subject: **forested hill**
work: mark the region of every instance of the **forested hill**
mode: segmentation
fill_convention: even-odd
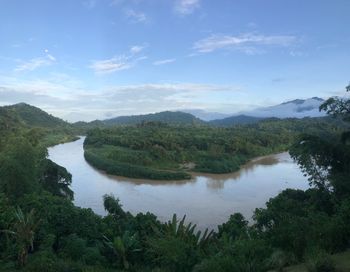
[[[342,125],[341,120],[349,123],[350,108],[344,108],[350,100],[328,99],[320,108],[337,119],[314,118],[273,120],[266,120],[253,124],[228,128],[218,128],[206,126],[185,126],[181,128],[155,123],[126,127],[120,126],[90,130],[85,142],[85,150],[90,161],[107,171],[122,170],[141,175],[182,175],[182,171],[193,167],[183,162],[195,162],[194,167],[201,171],[230,170],[245,159],[286,146],[308,179],[310,188],[306,190],[286,189],[268,201],[264,207],[255,209],[251,222],[240,213],[234,213],[215,230],[200,232],[185,216],[180,221],[175,214],[170,221],[163,223],[152,212],[132,214],[123,208],[118,198],[107,194],[102,199],[107,215],[99,216],[90,209],[76,207],[72,201],[74,195],[71,189],[72,175],[65,169],[46,158],[46,152],[42,148],[42,137],[37,138],[35,132],[44,130],[57,137],[57,129],[48,129],[24,127],[16,132],[0,138],[0,271],[144,271],[217,272],[316,271],[350,271],[350,227],[350,133],[349,128]],[[0,108],[1,118],[6,119],[6,125],[21,123],[7,108]],[[177,164],[178,168],[168,168]],[[350,85],[345,89],[350,92]]]
[[[78,131],[74,129],[73,125],[49,114],[42,110],[33,106],[23,103],[13,105],[0,107],[0,153],[7,141],[20,135],[25,134],[35,142],[39,142],[44,146],[49,146],[77,139],[76,135]]]
[[[204,124],[205,122],[198,118],[197,118],[191,114],[178,111],[177,112],[165,111],[161,112],[152,114],[140,115],[126,116],[122,116],[110,119],[104,120],[103,123],[107,125],[133,125],[140,124],[144,122],[161,122],[170,124],[183,125],[187,125]]]
[[[258,122],[264,119],[265,118],[249,116],[245,115],[239,115],[237,116],[233,116],[221,119],[218,119],[207,122],[211,125],[216,126],[232,126],[236,125],[253,124]]]
[[[15,114],[6,107],[0,107],[0,131],[8,130],[8,129],[22,125],[22,123],[17,114]]]
[[[8,126],[9,125],[20,125],[32,127],[50,128],[67,127],[72,126],[68,123],[59,118],[55,117],[36,107],[29,105],[25,103],[20,103],[15,105],[0,107],[0,120],[6,127],[6,123],[9,122]]]
[[[113,126],[139,125],[143,123],[165,123],[171,125],[189,126],[198,125],[216,126],[225,127],[230,127],[238,125],[244,125],[255,124],[265,120],[273,120],[277,121],[283,119],[273,118],[266,118],[243,115],[234,116],[226,118],[209,121],[204,121],[189,113],[186,113],[179,111],[174,112],[170,111],[166,111],[152,114],[125,116],[121,116],[104,120],[97,120],[89,122],[77,122],[73,124],[67,122],[44,111],[39,108],[23,103],[13,105],[0,107],[0,129],[5,130],[12,130],[16,128],[32,128],[55,129],[67,129],[76,133],[86,133],[87,130],[98,127],[103,128]]]

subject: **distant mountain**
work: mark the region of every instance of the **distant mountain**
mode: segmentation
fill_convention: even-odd
[[[59,118],[55,117],[36,107],[24,103],[20,103],[14,105],[1,107],[0,116],[3,120],[8,120],[12,119],[13,122],[15,119],[17,124],[21,124],[25,126],[49,128],[62,127],[70,126],[71,125]]]
[[[178,111],[177,112],[165,111],[161,112],[152,114],[140,115],[126,116],[122,116],[110,119],[104,120],[102,122],[107,125],[132,125],[139,124],[143,122],[161,122],[171,124],[185,125],[202,124],[206,123],[191,114]]]
[[[325,116],[325,112],[319,112],[319,107],[325,100],[321,98],[315,97],[307,99],[297,99],[290,101],[285,102],[277,105],[267,107],[263,107],[252,110],[247,111],[243,111],[235,114],[227,114],[215,112],[210,112],[203,110],[199,109],[195,109],[181,110],[181,111],[192,114],[196,117],[208,122],[214,121],[214,123],[221,119],[225,119],[232,117],[238,117],[231,120],[231,121],[238,124],[242,120],[243,123],[249,122],[249,118],[242,118],[242,116],[249,117],[253,117],[268,118],[272,117],[281,118],[287,118],[320,117]],[[229,120],[229,119],[224,122],[232,123]]]
[[[72,125],[59,118],[55,117],[36,107],[23,103],[8,106],[0,107],[0,129],[7,129],[13,127],[24,126],[50,128],[71,128],[73,127],[79,131],[85,131],[90,128],[117,125],[135,125],[144,122],[159,122],[177,125],[182,125],[205,124],[217,126],[230,126],[240,124],[251,124],[267,118],[287,118],[320,117],[325,116],[325,112],[319,112],[319,106],[325,101],[317,96],[309,99],[298,99],[282,103],[278,105],[268,107],[264,107],[249,111],[242,112],[231,116],[227,114],[212,112],[207,112],[203,110],[185,110],[188,112],[175,111],[177,112],[167,111],[151,114],[127,116],[122,116],[104,120],[97,120],[90,122],[77,122]]]
[[[240,113],[242,114],[257,117],[261,117],[265,118],[270,117],[285,118],[296,117],[294,118],[313,117],[321,117],[327,115],[323,112],[319,112],[319,107],[325,100],[317,97],[313,97],[308,99],[302,100],[304,99],[298,99],[282,103],[274,106],[260,108],[253,110]]]
[[[264,119],[266,118],[264,118],[256,117],[244,115],[236,115],[238,116],[233,116],[222,119],[213,120],[208,122],[210,125],[217,126],[231,126],[238,125],[251,124],[256,123]]]
[[[95,128],[102,128],[106,127],[106,123],[105,125],[104,122],[100,120],[95,120],[90,122],[80,121],[76,122],[72,124],[73,127],[79,131],[79,133],[84,134],[87,130]]]
[[[200,119],[206,121],[210,121],[219,119],[223,119],[232,116],[232,114],[227,114],[215,112],[209,112],[204,110],[198,109],[188,109],[180,111],[191,114]]]

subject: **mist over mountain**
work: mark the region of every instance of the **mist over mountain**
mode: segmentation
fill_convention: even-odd
[[[100,127],[118,125],[135,125],[144,122],[159,122],[178,125],[203,125],[205,124],[217,126],[229,126],[256,123],[267,118],[292,118],[315,117],[320,117],[325,116],[324,112],[319,112],[319,106],[325,101],[317,97],[313,97],[308,99],[297,99],[289,101],[273,106],[260,108],[242,113],[236,114],[226,114],[215,112],[209,112],[199,109],[179,111],[167,111],[149,114],[139,115],[122,116],[101,120],[97,120],[90,122],[76,122],[74,127],[83,128]],[[39,108],[23,103],[19,103],[14,105],[1,107],[0,116],[5,126],[11,123],[15,123],[22,125],[53,128],[54,127],[65,127],[70,125],[70,124],[45,112]]]
[[[227,118],[232,116],[232,114],[228,114],[216,112],[211,112],[200,109],[186,109],[180,111],[191,114],[200,119],[206,121],[210,121],[214,120]]]
[[[122,116],[112,118],[99,121],[89,122],[84,125],[91,126],[98,126],[127,125],[132,125],[139,124],[143,122],[161,122],[171,124],[180,124],[184,125],[201,124],[206,124],[216,126],[230,126],[256,123],[267,118],[293,118],[316,117],[320,117],[325,116],[324,112],[319,112],[319,107],[325,100],[317,97],[313,97],[308,99],[297,99],[289,101],[273,106],[259,108],[249,111],[242,112],[234,114],[227,114],[215,112],[211,112],[199,109],[192,109],[177,111],[167,111],[149,114],[140,115]]]
[[[262,117],[266,118],[270,117],[285,118],[293,117],[297,118],[310,117],[318,117],[325,116],[325,112],[320,112],[319,107],[325,100],[317,97],[313,97],[308,99],[302,100],[304,99],[297,99],[290,101],[285,102],[274,106],[264,107],[249,111],[243,112],[241,114],[257,117]]]
[[[293,118],[316,117],[320,117],[325,116],[325,113],[319,111],[319,107],[325,100],[321,98],[315,97],[305,99],[297,99],[281,103],[277,105],[266,107],[262,107],[255,109],[247,111],[243,111],[238,113],[227,114],[215,112],[211,112],[203,110],[197,109],[181,110],[184,112],[190,113],[196,117],[201,119],[205,121],[209,121],[213,123],[243,123],[248,123],[255,122],[262,118]],[[222,122],[217,121],[222,119],[226,120]]]

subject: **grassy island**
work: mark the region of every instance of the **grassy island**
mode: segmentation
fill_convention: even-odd
[[[191,179],[189,172],[218,173],[230,173],[238,170],[242,164],[255,157],[270,154],[287,150],[299,132],[318,132],[331,130],[334,124],[326,119],[311,119],[307,118],[301,120],[297,119],[273,120],[262,121],[257,124],[237,126],[229,128],[222,128],[206,126],[174,126],[167,124],[155,122],[150,122],[132,126],[122,126],[103,129],[97,128],[89,131],[84,143],[85,155],[86,160],[92,165],[111,174],[135,178],[141,178],[163,180]]]

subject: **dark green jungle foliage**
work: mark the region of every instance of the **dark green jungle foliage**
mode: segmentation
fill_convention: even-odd
[[[172,220],[163,224],[151,213],[133,215],[123,209],[118,199],[111,195],[106,195],[103,199],[107,215],[103,217],[94,214],[92,210],[75,207],[71,201],[73,196],[69,188],[71,177],[63,168],[47,160],[45,147],[41,143],[44,138],[27,129],[11,126],[18,121],[9,117],[8,122],[0,123],[7,131],[1,131],[0,168],[0,271],[207,271],[254,272],[274,270],[282,271],[289,265],[305,262],[306,266],[298,265],[300,269],[287,271],[350,271],[349,260],[344,260],[340,266],[333,254],[348,249],[350,240],[349,132],[329,127],[321,122],[316,126],[295,120],[262,123],[243,129],[218,131],[208,128],[181,130],[169,127],[159,127],[159,132],[153,127],[93,131],[87,143],[88,148],[102,148],[107,144],[115,147],[116,155],[123,157],[118,152],[124,148],[131,152],[150,151],[155,144],[164,148],[154,153],[171,155],[170,150],[179,150],[194,147],[200,151],[215,143],[213,154],[220,154],[228,151],[222,147],[239,150],[245,155],[252,156],[265,148],[272,150],[287,147],[298,133],[308,133],[298,137],[291,150],[293,156],[309,176],[311,188],[305,191],[288,189],[268,201],[266,208],[256,209],[251,225],[241,214],[234,214],[214,232],[200,232],[184,218],[180,220],[174,215]],[[350,112],[348,100],[329,100],[322,106],[329,114],[347,118]],[[149,133],[142,146],[138,146],[140,136]],[[261,134],[254,135],[258,127]],[[263,145],[255,142],[265,140]],[[219,135],[232,135],[227,138]],[[102,138],[95,137],[98,132]],[[183,156],[190,156],[184,151]],[[14,137],[13,129],[17,130]]]
[[[111,174],[137,178],[160,179],[182,179],[191,177],[184,171],[192,171],[212,173],[229,173],[237,170],[250,159],[254,157],[287,150],[300,133],[307,133],[312,135],[339,134],[345,129],[338,126],[340,122],[326,118],[313,119],[306,118],[304,119],[268,120],[248,126],[237,126],[230,128],[217,128],[206,126],[173,126],[162,123],[145,123],[135,126],[117,127],[106,129],[97,128],[89,131],[84,143],[86,161],[98,168],[104,170]]]

